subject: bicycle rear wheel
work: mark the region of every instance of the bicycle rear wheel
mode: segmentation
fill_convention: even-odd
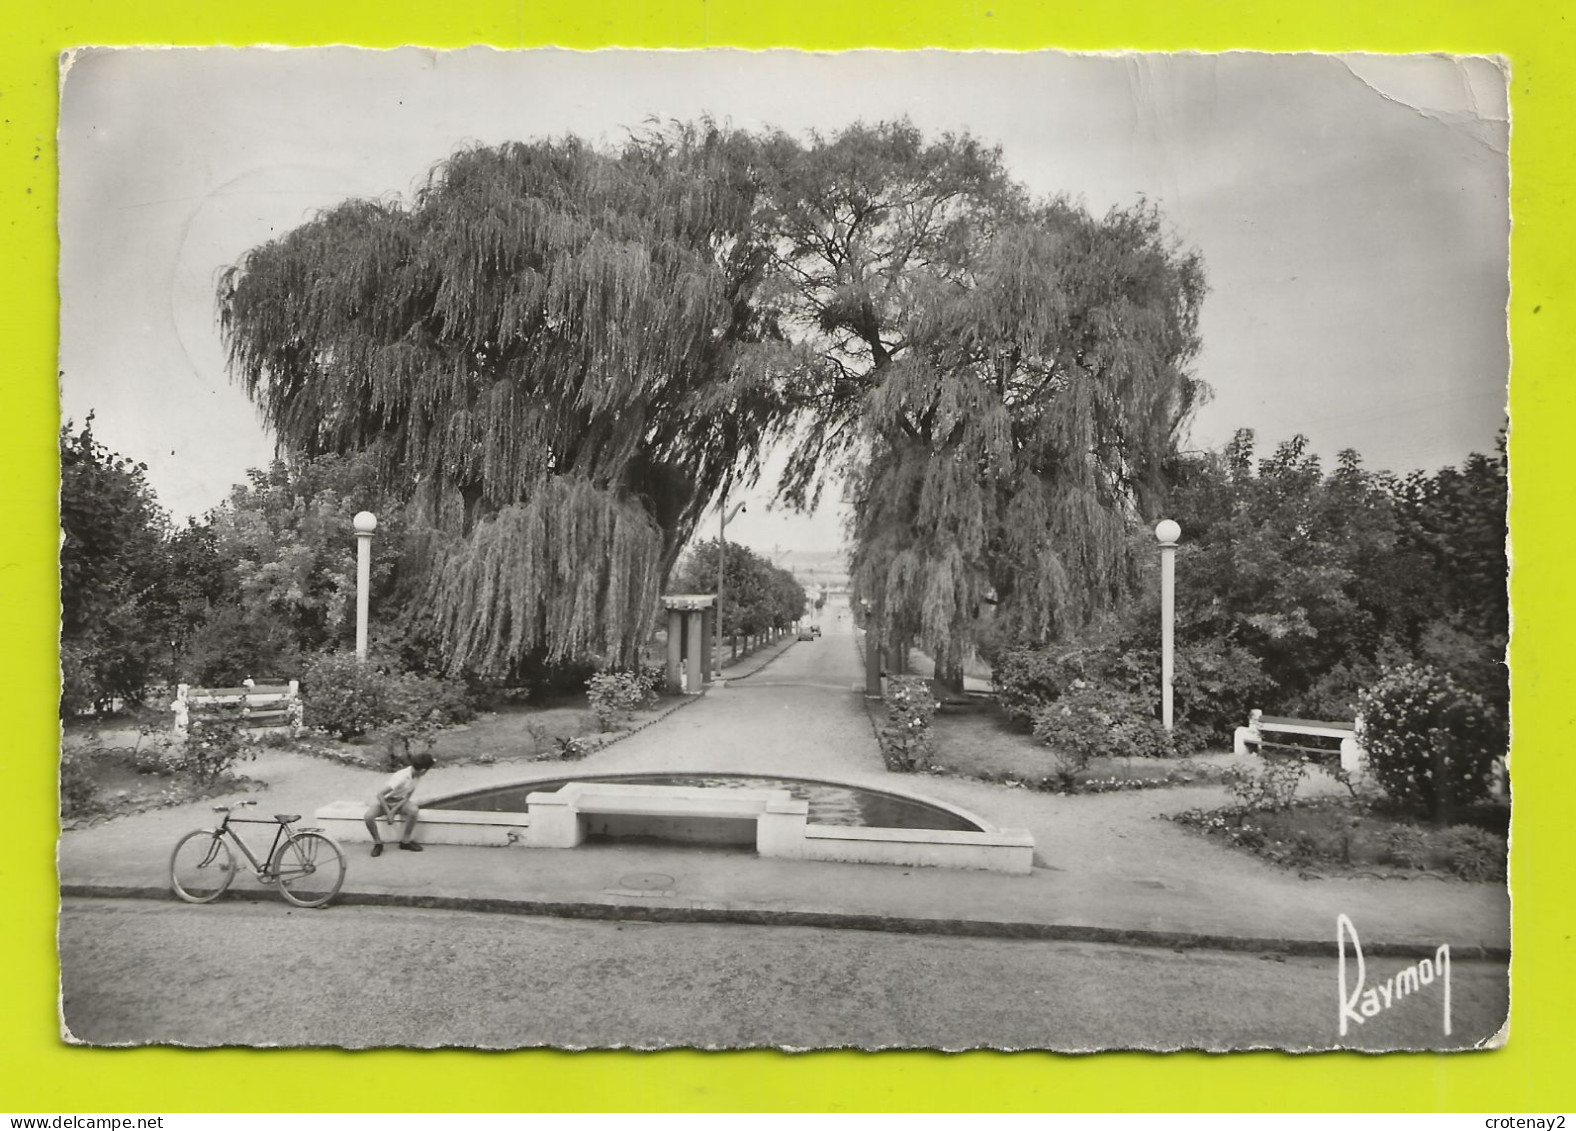
[[[219,834],[211,830],[197,830],[186,835],[177,844],[172,854],[170,864],[171,887],[175,894],[186,901],[199,904],[213,901],[227,890],[235,876],[233,852]]]
[[[312,908],[324,906],[337,894],[344,880],[346,866],[343,853],[332,839],[320,832],[304,831],[292,836],[281,845],[275,854],[271,868],[284,899],[298,906]]]

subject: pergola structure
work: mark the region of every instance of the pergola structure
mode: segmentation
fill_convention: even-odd
[[[688,694],[699,694],[711,679],[714,620],[717,610],[716,594],[682,594],[663,596],[662,601],[668,615],[666,666],[666,681],[668,690]]]

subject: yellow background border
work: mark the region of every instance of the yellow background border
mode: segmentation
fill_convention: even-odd
[[[1301,0],[1257,4],[1178,0],[1131,3],[790,0],[591,0],[539,9],[488,0],[380,0],[362,3],[284,0],[248,7],[197,0],[70,0],[10,8],[0,32],[0,214],[6,270],[0,276],[4,411],[0,413],[0,642],[0,683],[8,743],[0,753],[0,794],[11,813],[0,848],[1,964],[0,1108],[16,1111],[258,1111],[280,1102],[333,1110],[932,1110],[1397,1110],[1556,1111],[1576,1107],[1576,979],[1570,974],[1576,907],[1567,878],[1576,861],[1575,768],[1563,741],[1574,704],[1567,655],[1572,522],[1568,395],[1556,368],[1575,355],[1568,312],[1576,239],[1566,218],[1573,186],[1576,37],[1561,5],[1533,0],[1386,0],[1378,5]],[[1489,1054],[1392,1056],[960,1054],[566,1053],[94,1050],[62,1045],[56,1035],[55,883],[56,617],[55,163],[56,53],[72,45],[165,43],[426,45],[858,48],[1445,51],[1505,55],[1512,65],[1512,478],[1516,807],[1512,861],[1515,907],[1513,1024],[1509,1047]],[[282,1091],[272,1083],[296,1076],[312,1087]]]

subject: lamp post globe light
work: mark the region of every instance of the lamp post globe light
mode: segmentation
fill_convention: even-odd
[[[1174,724],[1173,690],[1174,676],[1174,641],[1175,551],[1181,535],[1180,525],[1173,520],[1164,519],[1157,524],[1154,532],[1160,548],[1161,558],[1162,689],[1162,720],[1165,730],[1172,731]]]
[[[354,516],[353,527],[357,543],[356,653],[358,660],[366,660],[368,645],[368,625],[371,543],[378,522],[373,512],[363,511]]]

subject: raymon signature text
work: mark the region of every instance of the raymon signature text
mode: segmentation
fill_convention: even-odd
[[[1442,982],[1444,1035],[1451,1035],[1451,981],[1450,952],[1448,944],[1441,944],[1431,958],[1424,958],[1387,979],[1370,986],[1366,985],[1366,967],[1356,927],[1344,912],[1337,917],[1338,977],[1339,989],[1339,1033],[1344,1038],[1349,1032],[1349,1023],[1361,1025],[1408,997]],[[1354,959],[1356,981],[1348,983],[1348,943]]]

